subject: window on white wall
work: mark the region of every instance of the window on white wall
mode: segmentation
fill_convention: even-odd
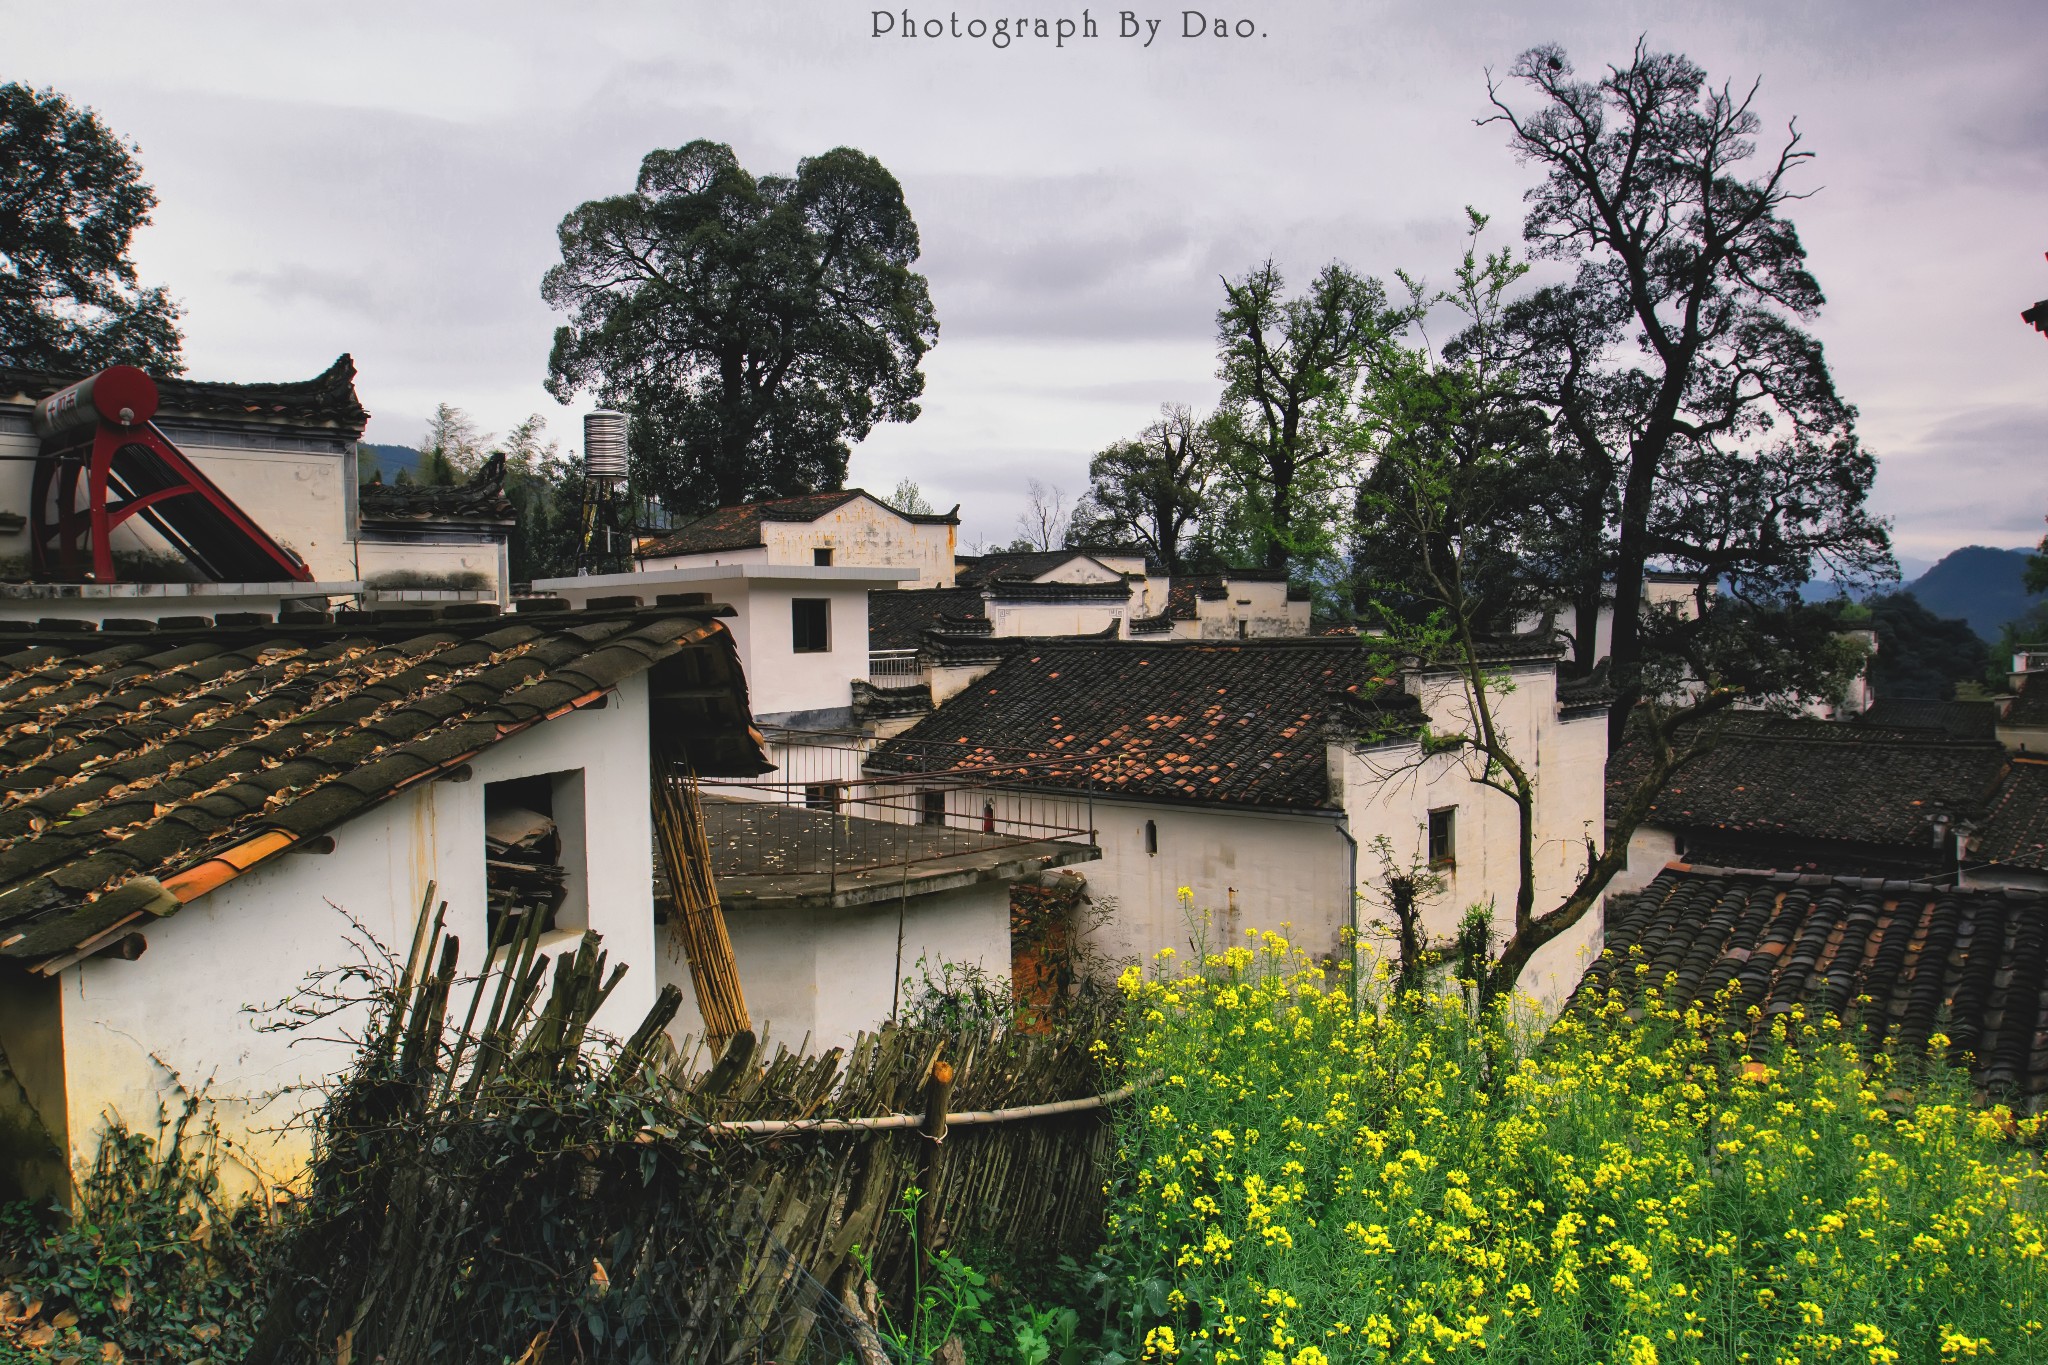
[[[792,650],[798,653],[829,652],[829,599],[796,598],[792,600]]]
[[[823,567],[830,567],[833,563],[833,549],[828,547],[814,548],[813,555],[814,566]]]
[[[1158,832],[1156,822],[1152,820],[1146,820],[1144,827],[1144,836],[1145,850],[1148,855],[1156,856],[1158,852]]]
[[[1432,868],[1452,867],[1456,864],[1455,821],[1456,807],[1433,809],[1428,813],[1428,858]]]
[[[946,794],[942,791],[925,791],[920,794],[920,817],[922,825],[931,826],[945,826],[947,815]]]
[[[484,791],[484,848],[487,924],[493,943],[509,938],[529,916],[540,916],[542,932],[588,926],[586,882],[584,776],[581,769],[541,774],[486,784]]]

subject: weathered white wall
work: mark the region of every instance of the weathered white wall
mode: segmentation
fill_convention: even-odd
[[[1354,837],[1360,841],[1359,878],[1362,923],[1385,913],[1374,906],[1382,873],[1372,846],[1377,835],[1388,839],[1397,867],[1426,859],[1429,811],[1454,807],[1455,864],[1438,870],[1447,887],[1423,905],[1423,927],[1432,939],[1450,939],[1468,906],[1492,904],[1498,937],[1509,934],[1519,883],[1520,819],[1510,798],[1473,780],[1473,771],[1455,754],[1423,759],[1412,744],[1373,748],[1333,744],[1331,755]],[[1511,669],[1512,690],[1492,700],[1498,729],[1525,767],[1535,788],[1535,913],[1542,914],[1562,900],[1586,868],[1585,838],[1604,829],[1605,713],[1599,711],[1565,721],[1556,712],[1554,670],[1548,662]],[[1552,1007],[1569,991],[1598,948],[1599,916],[1591,913],[1568,934],[1546,946],[1522,977],[1521,991]],[[1408,678],[1441,733],[1468,728],[1465,694],[1452,674]]]
[[[445,587],[473,587],[490,591],[498,601],[506,601],[508,586],[502,576],[503,547],[498,542],[463,542],[389,541],[366,539],[356,545],[361,578],[372,587],[383,585]]]
[[[1309,634],[1311,604],[1306,601],[1288,601],[1286,582],[1226,580],[1226,596],[1220,600],[1196,599],[1197,620],[1190,636],[1208,639],[1299,637]]]
[[[268,534],[303,558],[316,580],[356,579],[346,480],[353,477],[353,463],[342,452],[227,445],[224,438],[172,427],[165,434],[191,461]],[[0,509],[28,515],[34,465],[28,458],[0,458]],[[132,517],[116,530],[112,544],[115,550],[169,553],[168,546],[138,517]],[[40,445],[31,431],[0,430],[0,457],[34,457]],[[29,539],[24,531],[0,536],[0,556],[27,556]]]
[[[936,978],[939,963],[975,964],[994,976],[1009,976],[1008,883],[988,882],[908,899],[901,921],[901,957],[898,948],[899,913],[895,902],[832,909],[762,908],[741,903],[726,906],[726,920],[755,1031],[796,1050],[808,1036],[812,1052],[849,1045],[858,1031],[872,1030],[890,1017],[897,987],[904,976],[918,982],[921,957]],[[702,1025],[685,960],[671,937],[660,959],[661,980],[679,985],[685,1003],[670,1031],[679,1044],[687,1037],[702,1038]]]
[[[1070,602],[1009,601],[991,597],[985,600],[985,610],[991,621],[994,635],[1004,637],[1029,636],[1072,636],[1096,634],[1114,625],[1120,628],[1127,614],[1127,604],[1093,599]]]
[[[403,957],[427,883],[448,903],[448,926],[463,942],[462,969],[476,970],[485,946],[483,825],[485,786],[506,779],[582,768],[588,926],[602,934],[613,961],[632,966],[598,1017],[601,1026],[623,1036],[644,1017],[656,990],[650,873],[653,848],[648,814],[647,689],[645,676],[626,681],[605,708],[575,712],[510,738],[473,760],[471,781],[423,783],[338,829],[334,854],[283,854],[145,929],[149,949],[138,961],[87,960],[60,975],[67,1126],[75,1161],[89,1162],[109,1110],[135,1126],[153,1125],[158,1106],[181,1103],[182,1090],[205,1088],[226,1135],[252,1166],[272,1176],[289,1174],[307,1155],[305,1132],[271,1132],[311,1097],[287,1095],[266,1103],[279,1089],[316,1080],[346,1068],[351,1050],[328,1039],[361,1018],[328,1021],[295,1045],[291,1035],[258,1031],[259,1016],[244,1012],[291,996],[311,971],[350,962],[348,915]],[[547,942],[558,949],[574,943],[576,927],[564,926]],[[564,827],[574,826],[573,813],[557,812]]]
[[[816,548],[832,549],[834,567],[887,567],[916,569],[915,587],[950,587],[954,584],[956,526],[913,522],[885,506],[863,495],[809,523],[764,521],[762,529],[767,562],[788,565],[812,565]]]
[[[1672,831],[1645,824],[1635,829],[1628,846],[1628,863],[1624,870],[1610,881],[1607,895],[1627,894],[1645,886],[1657,876],[1668,863],[1679,858],[1676,834]]]
[[[319,607],[349,604],[363,590],[359,582],[234,584],[230,583],[126,583],[0,584],[0,619],[159,619],[166,616],[251,612],[275,615],[285,603],[311,600]]]
[[[997,831],[1043,838],[1064,837],[1067,831],[1094,829],[1101,859],[1072,869],[1087,880],[1088,894],[1099,906],[1112,901],[1115,907],[1092,937],[1090,948],[1110,960],[1147,960],[1166,947],[1185,955],[1198,932],[1213,951],[1249,931],[1279,931],[1311,954],[1335,951],[1348,920],[1348,855],[1335,814],[1297,814],[1096,797],[1092,803],[1085,797],[962,788],[947,792],[948,821],[959,828],[980,829],[984,804],[994,804]],[[1183,886],[1192,892],[1196,916],[1192,926],[1177,894]],[[1157,827],[1157,854],[1147,852],[1146,822]],[[905,810],[919,809],[913,797]]]

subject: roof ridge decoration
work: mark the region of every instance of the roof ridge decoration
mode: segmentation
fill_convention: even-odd
[[[156,379],[164,417],[242,418],[338,428],[357,439],[370,419],[354,388],[357,372],[352,356],[345,352],[320,373],[309,380],[245,383],[169,378]],[[29,406],[89,376],[86,372],[61,372],[0,365],[0,407],[22,402]]]

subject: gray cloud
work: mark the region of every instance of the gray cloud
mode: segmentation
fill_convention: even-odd
[[[874,153],[900,177],[920,225],[943,330],[923,419],[877,432],[854,457],[855,478],[918,476],[986,535],[1007,540],[1028,475],[1079,487],[1088,452],[1141,426],[1162,400],[1212,402],[1217,281],[1272,254],[1297,281],[1333,258],[1386,278],[1396,266],[1441,277],[1454,261],[1465,203],[1495,214],[1499,241],[1512,241],[1530,175],[1486,126],[1484,78],[1535,41],[1563,41],[1583,73],[1625,55],[1640,33],[1739,83],[1763,75],[1759,107],[1772,131],[1794,115],[1818,157],[1806,181],[1822,190],[1794,212],[1832,305],[1816,325],[1883,467],[1877,501],[1897,517],[1902,547],[2031,541],[2047,502],[2035,405],[2048,355],[2014,315],[2048,290],[2037,229],[2048,217],[2048,35],[2031,0],[1939,7],[1916,0],[1739,0],[1676,8],[1664,0],[1477,0],[1457,8],[1332,0],[1261,0],[1262,40],[1010,50],[868,40],[865,8],[812,0],[743,8],[704,0],[633,0],[575,15],[536,0],[473,11],[366,1],[342,15],[300,8],[219,11],[112,2],[126,43],[83,46],[62,7],[18,7],[9,17],[9,75],[92,102],[142,150],[162,207],[137,246],[145,278],[166,283],[188,306],[188,361],[197,376],[251,379],[305,377],[346,349],[357,356],[374,439],[411,439],[436,401],[460,402],[496,431],[538,410],[569,436],[574,418],[539,388],[555,318],[537,296],[561,216],[584,199],[626,190],[645,151],[702,137],[729,142],[752,169],[789,171],[799,157],[845,143]],[[981,0],[948,0],[964,14],[995,11]]]

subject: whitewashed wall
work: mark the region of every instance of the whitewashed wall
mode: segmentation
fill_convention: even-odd
[[[1115,626],[1120,630],[1127,614],[1127,604],[1090,599],[1067,602],[1025,601],[1005,601],[997,597],[988,597],[984,605],[995,635],[1002,637],[1035,636],[1047,637],[1093,635]]]
[[[754,1028],[795,1051],[809,1037],[812,1052],[850,1045],[856,1033],[874,1028],[889,1018],[902,977],[918,978],[921,957],[936,977],[939,962],[971,963],[996,976],[1009,975],[1009,884],[989,882],[907,899],[901,919],[901,955],[898,948],[899,908],[895,901],[841,908],[813,909],[727,905],[726,920]],[[672,936],[660,958],[661,981],[679,985],[685,1004],[670,1031],[678,1042],[703,1033],[686,961]]]
[[[246,1007],[275,1003],[297,990],[309,971],[352,961],[347,915],[403,956],[426,884],[449,903],[448,926],[463,941],[462,969],[476,970],[485,946],[483,825],[484,791],[489,782],[576,769],[584,771],[583,859],[568,857],[589,927],[601,933],[612,960],[632,966],[598,1017],[601,1027],[624,1035],[644,1017],[657,989],[650,875],[652,848],[648,811],[647,688],[645,676],[626,681],[604,709],[575,712],[510,738],[473,761],[471,781],[425,783],[340,827],[334,854],[282,854],[146,929],[149,950],[138,961],[88,960],[61,974],[65,1124],[75,1161],[90,1162],[105,1113],[115,1112],[132,1126],[153,1124],[158,1105],[181,1103],[181,1088],[206,1089],[226,1134],[253,1166],[271,1175],[289,1174],[307,1155],[305,1132],[272,1132],[308,1100],[303,1096],[266,1097],[344,1069],[351,1055],[346,1044],[261,1031]],[[574,909],[565,906],[562,926],[547,942],[557,950],[573,943],[580,929]],[[557,819],[573,841],[575,819],[558,794]],[[329,1039],[351,1022],[344,1018],[307,1032]]]
[[[950,587],[954,584],[956,528],[952,525],[913,522],[868,497],[857,497],[810,523],[764,521],[762,529],[768,563],[811,566],[816,548],[832,549],[834,567],[884,567],[916,569],[915,587]]]
[[[267,533],[303,558],[316,580],[332,581],[357,579],[348,507],[355,462],[340,451],[226,445],[227,438],[172,428],[166,434],[191,461]],[[0,430],[0,510],[29,514],[37,438],[29,431]],[[130,518],[114,531],[114,550],[170,553],[167,545],[138,517]],[[26,557],[30,540],[25,530],[0,535],[0,556]],[[278,438],[278,446],[317,444],[295,438]]]

